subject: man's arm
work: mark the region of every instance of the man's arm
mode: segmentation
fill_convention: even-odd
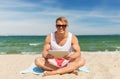
[[[75,53],[71,55],[71,58],[76,58],[81,56],[80,49],[80,45],[79,45],[77,37],[74,35],[72,35],[72,48],[74,52]]]
[[[50,34],[46,37],[45,42],[43,48],[42,55],[45,59],[48,53],[49,48],[50,50]]]
[[[74,52],[73,54],[70,54],[64,57],[65,59],[69,59],[69,60],[77,58],[81,56],[80,49],[80,48],[77,37],[74,35],[72,35],[72,40],[71,44],[73,45],[71,45]]]

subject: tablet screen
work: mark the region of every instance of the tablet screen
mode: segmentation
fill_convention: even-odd
[[[68,51],[62,50],[49,50],[48,53],[52,55],[56,58],[63,57],[67,55],[68,55]]]

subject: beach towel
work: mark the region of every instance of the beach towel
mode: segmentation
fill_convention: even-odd
[[[32,63],[31,66],[28,67],[28,68],[21,71],[20,72],[21,74],[32,73],[38,75],[44,72],[45,71],[41,68],[36,66],[35,63]]]
[[[24,70],[20,71],[21,74],[32,73],[38,75],[44,72],[45,71],[41,68],[36,66],[35,63],[32,63],[31,66]],[[90,72],[88,68],[86,66],[82,66],[84,67],[81,67],[76,70],[81,71],[88,73]]]

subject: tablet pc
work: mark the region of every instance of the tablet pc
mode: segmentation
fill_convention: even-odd
[[[62,50],[49,50],[48,53],[52,55],[56,58],[60,58],[65,56],[68,55],[68,51]]]

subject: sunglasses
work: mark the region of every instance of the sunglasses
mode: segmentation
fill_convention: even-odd
[[[56,25],[58,28],[63,27],[61,28],[66,28],[68,26],[66,25]]]

